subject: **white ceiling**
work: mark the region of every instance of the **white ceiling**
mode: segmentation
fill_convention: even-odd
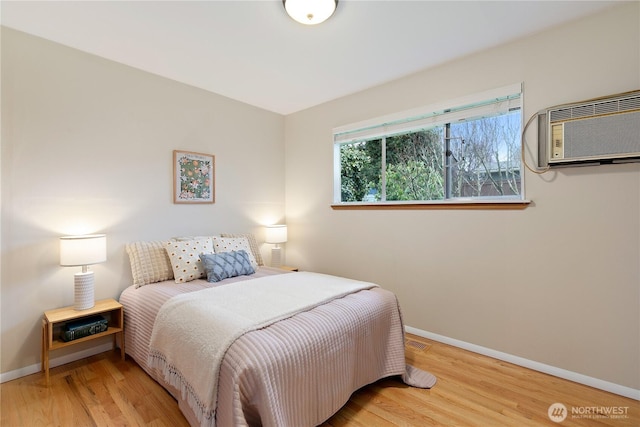
[[[303,26],[288,17],[280,0],[244,1],[1,1],[2,25],[19,30],[278,113],[288,114],[404,76],[485,49],[597,12],[614,4],[615,0],[595,1],[398,1],[340,0],[335,14],[326,22],[317,26]]]

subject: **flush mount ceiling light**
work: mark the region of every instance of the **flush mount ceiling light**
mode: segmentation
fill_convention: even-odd
[[[307,25],[313,25],[321,23],[328,19],[334,12],[337,6],[338,0],[283,0],[283,4],[288,15],[293,19],[300,23]]]

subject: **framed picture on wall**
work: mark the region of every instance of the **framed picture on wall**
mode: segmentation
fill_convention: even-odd
[[[215,203],[215,156],[201,153],[173,150],[173,169],[174,173],[173,180],[174,203]]]

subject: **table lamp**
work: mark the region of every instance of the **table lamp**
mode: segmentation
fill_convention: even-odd
[[[266,227],[265,234],[265,243],[275,244],[271,252],[271,267],[282,267],[281,252],[280,243],[285,243],[287,240],[287,225],[272,225]]]
[[[91,308],[95,305],[94,300],[94,272],[88,269],[89,265],[100,263],[106,261],[106,235],[102,234],[96,235],[66,236],[60,238],[60,266],[82,266],[82,272],[74,274],[74,310],[85,310]]]

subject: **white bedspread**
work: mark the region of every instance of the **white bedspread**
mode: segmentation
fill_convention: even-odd
[[[166,382],[178,390],[197,416],[201,425],[215,425],[215,418],[218,375],[223,357],[231,345],[237,338],[250,331],[259,329],[281,320],[360,290],[374,288],[375,284],[308,272],[302,272],[294,274],[277,275],[176,296],[163,305],[159,312],[153,329],[149,357],[149,366],[162,372]]]

